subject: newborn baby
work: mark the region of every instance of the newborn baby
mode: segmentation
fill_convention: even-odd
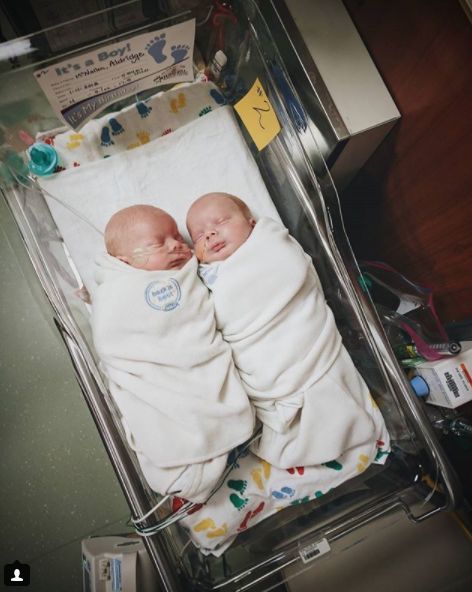
[[[325,300],[320,282],[310,258],[282,225],[269,218],[261,218],[257,223],[244,202],[235,196],[223,193],[211,193],[201,197],[192,204],[187,217],[187,226],[200,262],[200,274],[214,297],[217,326],[232,349],[234,360],[259,419],[263,423],[262,437],[252,448],[257,455],[280,468],[320,464],[337,458],[344,452],[362,444],[374,442],[383,420],[371,416],[372,402],[368,389],[342,344],[332,313]]]
[[[179,492],[182,497],[195,502],[205,501],[225,469],[228,452],[251,436],[254,428],[254,413],[232,360],[231,351],[215,327],[214,312],[209,293],[197,274],[197,260],[180,234],[173,218],[161,209],[146,205],[136,205],[121,210],[112,216],[105,229],[106,253],[98,259],[96,277],[98,287],[93,297],[92,329],[96,349],[107,373],[111,393],[118,406],[129,443],[136,453],[146,479],[152,488],[162,494]]]

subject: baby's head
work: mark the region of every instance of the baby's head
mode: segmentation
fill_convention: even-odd
[[[191,206],[187,215],[187,227],[195,247],[195,253],[199,261],[206,263],[224,260],[232,254],[244,243],[251,233],[256,222],[246,204],[240,199],[230,194],[224,193],[208,193],[197,199]]]
[[[109,221],[105,229],[105,241],[107,253],[136,268],[153,271],[158,270],[181,269],[191,257],[191,250],[180,234],[175,220],[162,209],[148,205],[135,205],[123,209],[115,213]]]

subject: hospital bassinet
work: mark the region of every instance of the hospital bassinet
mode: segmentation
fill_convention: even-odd
[[[14,215],[37,274],[51,305],[51,313],[68,349],[85,398],[96,423],[134,518],[144,517],[159,499],[146,483],[123,432],[116,408],[108,393],[90,337],[89,309],[76,293],[83,285],[38,184],[27,177],[16,154],[22,150],[17,138],[19,129],[31,134],[48,131],[60,125],[34,79],[32,72],[89,50],[196,17],[196,46],[207,63],[220,48],[228,58],[220,91],[230,105],[240,100],[258,78],[267,95],[281,125],[281,132],[260,152],[245,129],[241,128],[272,199],[285,225],[313,258],[343,340],[380,407],[392,439],[392,452],[385,466],[373,466],[320,499],[289,507],[242,533],[221,557],[205,556],[192,545],[178,521],[188,512],[188,504],[174,512],[167,502],[140,523],[149,552],[162,580],[163,590],[265,590],[284,580],[284,568],[290,565],[297,572],[316,567],[316,558],[337,548],[343,536],[400,507],[412,521],[419,522],[441,510],[453,508],[457,502],[459,487],[426,417],[394,357],[369,296],[363,291],[357,266],[344,231],[337,194],[312,135],[316,123],[308,119],[258,6],[258,2],[232,2],[233,11],[228,11],[218,3],[201,2],[195,13],[172,14],[171,1],[162,15],[147,17],[138,11],[139,2],[130,2],[19,41],[25,55],[18,57],[13,67],[7,56],[0,65],[2,102],[1,119],[6,143],[11,146],[2,153],[2,192]],[[119,108],[137,101],[135,96],[120,101]],[[84,38],[79,47],[73,43],[78,37]]]

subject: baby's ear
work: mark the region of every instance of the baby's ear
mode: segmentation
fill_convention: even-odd
[[[249,222],[252,227],[254,227],[256,225],[256,221],[255,219],[251,217],[250,219],[249,217]]]

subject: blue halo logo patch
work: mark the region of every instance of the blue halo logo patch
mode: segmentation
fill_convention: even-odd
[[[179,305],[181,298],[181,291],[179,283],[173,277],[165,280],[157,280],[150,283],[145,290],[145,299],[149,306],[157,310],[164,311],[170,311],[174,309]]]

